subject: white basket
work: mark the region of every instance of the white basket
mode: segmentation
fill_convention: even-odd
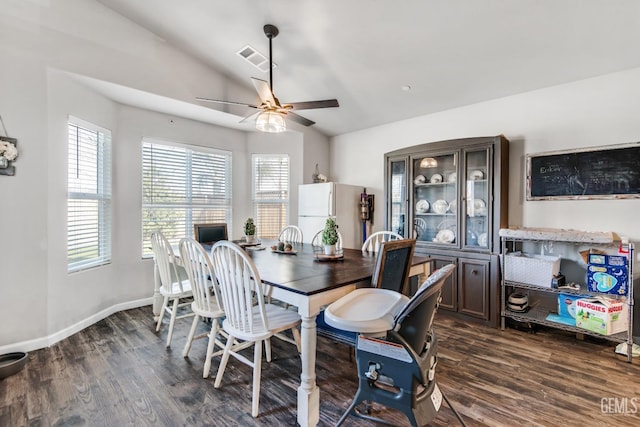
[[[504,270],[505,280],[510,281],[550,288],[553,276],[559,273],[561,257],[555,256],[550,256],[521,253],[512,253],[505,255]]]

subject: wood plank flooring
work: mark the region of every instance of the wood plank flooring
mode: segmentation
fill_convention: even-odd
[[[299,384],[300,362],[291,345],[276,339],[272,339],[274,360],[270,363],[263,362],[260,414],[256,420],[251,417],[251,369],[231,358],[220,389],[212,388],[218,359],[214,359],[210,378],[202,379],[203,360],[206,349],[205,339],[196,341],[187,360],[181,354],[190,323],[189,319],[177,322],[171,349],[165,349],[166,328],[155,334],[150,306],[118,313],[49,348],[31,352],[24,371],[0,381],[0,426],[296,426],[296,390]],[[451,319],[441,312],[436,319],[439,348],[437,375],[439,385],[469,426],[640,426],[640,359],[629,365],[624,357],[613,354],[614,344],[597,340],[579,341],[571,334],[548,329],[532,334],[512,329],[502,331]],[[320,426],[333,426],[348,405],[357,385],[355,362],[350,360],[348,346],[318,338],[317,382],[321,389]],[[401,426],[409,425],[403,414],[374,405],[375,413]],[[432,426],[447,426],[460,424],[444,403]],[[370,426],[375,424],[351,417],[344,426]]]

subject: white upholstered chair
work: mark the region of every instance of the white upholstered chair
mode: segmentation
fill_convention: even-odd
[[[185,299],[192,297],[191,285],[188,279],[184,278],[178,273],[177,262],[172,248],[166,237],[159,231],[151,233],[151,241],[155,264],[160,280],[160,286],[159,291],[163,298],[163,302],[156,327],[156,331],[160,330],[165,313],[170,314],[170,320],[166,346],[170,348],[175,320],[183,318],[193,316],[193,312],[189,309],[185,314],[178,315],[178,311],[183,308],[190,305],[191,302]]]
[[[183,357],[187,357],[194,339],[209,337],[203,373],[203,378],[208,378],[210,370],[212,357],[222,353],[222,350],[214,353],[215,346],[218,345],[220,349],[224,348],[224,343],[217,339],[219,331],[219,322],[225,315],[219,300],[210,259],[204,247],[193,239],[187,238],[181,240],[179,245],[181,261],[187,273],[192,288],[193,300],[191,307],[195,315],[192,324],[183,353]],[[195,336],[196,329],[200,318],[211,320],[211,328],[209,332]]]
[[[258,416],[262,354],[262,343],[265,342],[267,361],[271,359],[269,339],[282,331],[291,330],[299,353],[300,349],[300,333],[297,329],[301,322],[300,316],[295,312],[276,305],[265,302],[264,284],[254,263],[241,247],[231,241],[219,241],[212,247],[211,254],[215,277],[220,286],[219,290],[226,316],[223,322],[223,329],[228,335],[227,341],[215,380],[214,387],[219,389],[230,355],[253,368],[252,417]],[[254,356],[252,361],[237,352],[238,348],[245,348],[247,343],[254,344]]]
[[[403,236],[397,233],[390,231],[379,231],[370,235],[365,241],[362,246],[362,251],[375,252],[377,253],[381,244],[384,242],[403,239]]]
[[[283,242],[296,243],[303,243],[303,233],[301,229],[297,226],[293,225],[289,225],[282,229],[279,235],[278,240]]]

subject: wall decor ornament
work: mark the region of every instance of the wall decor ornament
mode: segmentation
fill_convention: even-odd
[[[17,143],[17,139],[8,137],[7,131],[1,116],[0,117],[0,122],[6,136],[0,136],[0,175],[4,175],[13,176],[15,173],[15,167],[11,164],[18,156]]]

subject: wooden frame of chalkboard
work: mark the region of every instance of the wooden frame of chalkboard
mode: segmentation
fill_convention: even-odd
[[[527,200],[565,200],[588,199],[615,199],[640,198],[640,142],[587,148],[582,149],[539,153],[526,155],[527,183]]]

